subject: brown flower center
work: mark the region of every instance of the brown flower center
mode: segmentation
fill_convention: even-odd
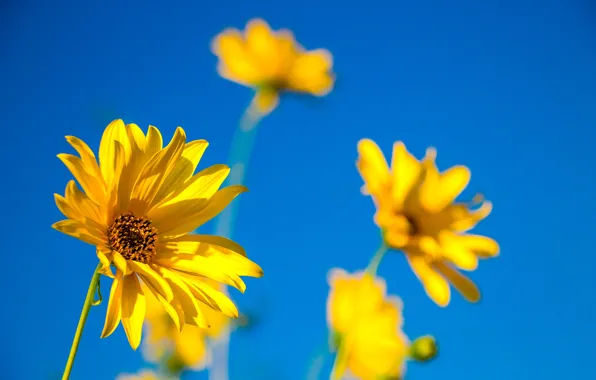
[[[149,220],[143,217],[137,217],[131,213],[125,213],[116,218],[108,230],[108,240],[110,245],[113,250],[119,252],[125,259],[145,263],[149,262],[156,254],[157,229],[153,226]]]
[[[407,215],[403,215],[408,224],[408,233],[410,236],[414,236],[418,234],[420,231],[417,224],[416,220],[412,217]]]

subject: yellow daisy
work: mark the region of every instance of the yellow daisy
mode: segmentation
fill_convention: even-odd
[[[358,378],[365,380],[375,380],[379,378],[395,378],[403,374],[409,347],[408,339],[401,330],[403,319],[401,315],[401,300],[396,297],[387,297],[385,293],[385,284],[380,278],[375,279],[369,273],[356,273],[351,275],[342,270],[336,269],[330,272],[329,280],[330,290],[327,302],[327,312],[328,324],[335,336],[338,352],[332,379],[340,379],[347,371]]]
[[[449,281],[469,302],[478,302],[481,293],[472,281],[460,273],[458,269],[472,271],[477,268],[478,260],[498,256],[499,244],[489,237],[465,233],[490,214],[492,207],[491,203],[482,199],[467,203],[455,202],[456,197],[466,188],[471,176],[469,169],[464,166],[455,166],[440,174],[436,165],[436,150],[428,149],[425,159],[419,161],[408,151],[402,142],[395,142],[390,168],[378,146],[372,140],[364,139],[358,143],[359,156],[357,167],[365,183],[363,191],[371,195],[377,208],[374,220],[383,232],[385,243],[390,247],[404,252],[412,269],[422,283],[427,294],[440,306],[447,306],[450,300]],[[473,210],[474,203],[480,203],[479,207]]]
[[[296,42],[291,32],[287,30],[272,31],[267,23],[259,18],[248,21],[244,34],[234,28],[228,28],[215,37],[212,43],[212,51],[219,59],[217,70],[222,77],[237,83],[254,88],[257,91],[252,103],[255,110],[262,114],[268,114],[278,105],[280,93],[286,91],[320,96],[324,96],[331,91],[335,80],[332,71],[333,61],[332,56],[326,49],[319,49],[307,51]]]
[[[346,367],[350,374],[361,380],[396,379],[401,379],[405,373],[406,361],[409,350],[409,343],[407,337],[400,330],[402,324],[401,305],[398,300],[385,301],[379,311],[375,314],[355,325],[345,344],[350,346]]]
[[[200,306],[204,305],[231,317],[238,317],[238,311],[230,299],[205,281],[206,277],[234,287],[243,292],[246,286],[240,276],[262,277],[263,273],[259,266],[247,258],[244,249],[235,242],[222,237],[189,233],[216,216],[240,193],[247,191],[246,187],[234,185],[219,190],[230,170],[226,165],[215,165],[193,174],[208,144],[205,140],[186,141],[185,131],[178,127],[169,145],[163,147],[162,136],[157,128],[150,126],[146,135],[136,124],[126,124],[121,120],[115,120],[107,126],[102,137],[99,150],[99,165],[92,150],[82,140],[68,135],[67,140],[81,156],[59,153],[58,158],[66,165],[83,190],[79,190],[74,180],[67,184],[64,197],[55,193],[55,200],[60,211],[68,218],[54,224],[52,228],[96,246],[97,255],[102,265],[101,273],[113,279],[102,337],[109,336],[121,322],[131,347],[136,350],[140,342],[146,306],[145,292],[152,292],[180,330],[186,324],[206,328],[210,325]]]
[[[365,317],[378,311],[384,300],[385,294],[385,284],[382,280],[373,278],[371,275],[362,272],[351,275],[341,269],[333,269],[329,272],[328,279],[330,289],[327,301],[327,321],[334,334],[339,337],[348,333],[356,321]]]
[[[185,368],[189,368],[196,371],[204,369],[209,364],[210,358],[209,339],[218,337],[229,322],[229,318],[204,305],[199,305],[201,311],[210,323],[210,329],[205,329],[187,324],[180,332],[158,301],[154,296],[147,296],[147,313],[146,318],[148,334],[144,340],[144,354],[149,361],[157,362],[167,356],[172,356],[178,364]],[[206,282],[214,288],[219,290],[223,287],[216,282],[207,280]]]

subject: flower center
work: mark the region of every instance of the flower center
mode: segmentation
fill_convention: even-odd
[[[402,211],[394,211],[391,217],[390,228],[410,237],[414,236],[420,232],[415,218],[407,214]]]
[[[149,220],[143,217],[137,217],[131,213],[125,213],[116,218],[108,230],[108,240],[112,249],[118,252],[127,260],[131,260],[143,263],[147,263],[155,256],[156,250],[157,230],[153,226]]]
[[[403,217],[406,221],[408,226],[408,233],[410,236],[414,236],[418,234],[420,231],[417,224],[416,220],[412,217],[407,215],[403,215]]]

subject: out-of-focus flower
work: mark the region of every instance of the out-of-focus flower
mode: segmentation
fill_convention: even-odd
[[[371,140],[363,139],[358,144],[359,157],[357,167],[365,183],[363,191],[372,196],[377,208],[374,220],[383,232],[385,242],[389,247],[404,251],[412,269],[422,283],[429,297],[440,306],[447,306],[450,300],[449,281],[469,302],[477,302],[480,298],[480,292],[474,283],[456,269],[471,271],[477,269],[478,259],[494,258],[499,252],[499,244],[489,237],[465,233],[490,214],[492,203],[479,199],[465,204],[454,201],[467,186],[471,175],[466,166],[455,166],[440,174],[435,162],[436,150],[428,149],[425,158],[420,161],[407,151],[403,142],[396,142],[393,147],[393,155],[390,169],[378,145]],[[480,203],[479,208],[473,209],[474,203]]]
[[[222,78],[253,88],[257,91],[252,103],[255,110],[262,114],[268,114],[278,105],[280,93],[286,91],[313,95],[318,96],[323,96],[330,92],[334,84],[333,63],[332,56],[326,49],[319,49],[307,51],[295,41],[293,34],[287,30],[272,31],[267,23],[259,18],[248,21],[244,34],[234,28],[226,29],[215,37],[212,43],[212,51],[219,59],[217,69]]]
[[[380,279],[376,279],[364,272],[358,273],[351,275],[340,269],[334,269],[329,272],[328,279],[330,290],[327,301],[327,321],[334,334],[340,336],[348,333],[353,326],[359,319],[363,319],[377,312],[383,304],[386,290],[385,282]]]
[[[188,368],[196,371],[204,369],[208,365],[210,360],[209,339],[217,338],[229,323],[229,318],[204,305],[199,305],[201,311],[210,325],[209,329],[205,329],[187,324],[180,332],[155,297],[149,296],[147,300],[147,334],[144,340],[144,356],[150,361],[156,362],[168,357],[170,365],[179,366],[179,368],[169,368],[174,374],[179,369]],[[205,280],[212,287],[221,291],[221,285],[213,281]]]
[[[160,379],[157,375],[157,374],[152,371],[146,370],[145,370],[135,374],[121,374],[116,377],[116,380],[160,380]]]
[[[327,315],[329,327],[335,335],[338,346],[338,352],[332,379],[340,379],[346,371],[362,380],[375,380],[381,378],[397,378],[403,375],[409,344],[407,338],[401,330],[403,323],[401,301],[396,297],[385,297],[385,283],[380,279],[374,279],[369,273],[359,273],[350,275],[343,271],[337,269],[330,272],[329,280],[330,288],[327,304]]]
[[[189,233],[216,216],[239,194],[247,190],[244,186],[231,186],[218,190],[230,171],[226,165],[215,165],[193,175],[200,159],[208,144],[203,139],[186,143],[185,130],[178,128],[168,146],[162,148],[162,137],[158,129],[150,125],[147,135],[135,124],[126,124],[121,120],[115,120],[106,127],[99,149],[99,166],[94,154],[87,144],[74,136],[67,136],[67,140],[81,156],[58,154],[59,159],[67,166],[84,191],[79,190],[73,180],[66,185],[65,197],[55,194],[55,201],[61,212],[68,218],[52,225],[56,230],[96,246],[97,255],[103,266],[101,273],[113,278],[102,337],[110,335],[121,321],[132,349],[136,349],[140,343],[145,312],[145,292],[153,293],[179,330],[186,324],[204,327],[209,325],[201,308],[202,304],[231,317],[238,317],[238,310],[229,298],[203,280],[207,278],[233,286],[244,292],[245,285],[240,276],[260,277],[263,273],[259,266],[247,258],[244,249],[235,242],[222,237]],[[115,276],[110,265],[116,268]]]

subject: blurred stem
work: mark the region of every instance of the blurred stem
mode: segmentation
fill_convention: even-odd
[[[347,362],[347,350],[345,345],[345,341],[342,341],[337,348],[337,349],[332,369],[330,375],[329,380],[338,380],[342,378],[346,370]]]
[[[234,134],[228,160],[231,170],[225,185],[234,184],[243,185],[246,171],[254,145],[259,119],[248,109],[244,114],[240,122],[239,127]],[[219,236],[232,237],[234,222],[239,199],[237,199],[221,212],[218,218],[215,230],[215,234]]]
[[[94,296],[99,284],[100,274],[99,270],[102,268],[102,264],[98,263],[91,280],[87,293],[78,324],[72,344],[67,362],[66,367],[63,373],[62,380],[68,380],[70,376],[84,327],[91,307],[94,303]]]
[[[320,347],[315,353],[314,358],[312,359],[306,376],[306,380],[318,380],[325,361],[325,358],[329,352],[329,342],[325,342],[325,344]]]
[[[377,272],[379,266],[384,256],[388,249],[388,248],[383,241],[381,245],[372,258],[366,270],[366,272],[373,276],[375,276]]]
[[[256,135],[258,123],[261,119],[253,110],[250,106],[245,112],[235,133],[232,142],[228,162],[231,168],[230,174],[227,181],[228,184],[244,184],[245,174],[253,148]],[[230,333],[230,327],[226,326],[222,332],[220,337],[214,342],[213,347],[212,365],[209,371],[209,380],[228,380],[228,364]],[[233,230],[239,199],[237,199],[221,212],[215,228],[215,235],[224,237],[232,238]],[[223,292],[227,295],[227,287]]]

